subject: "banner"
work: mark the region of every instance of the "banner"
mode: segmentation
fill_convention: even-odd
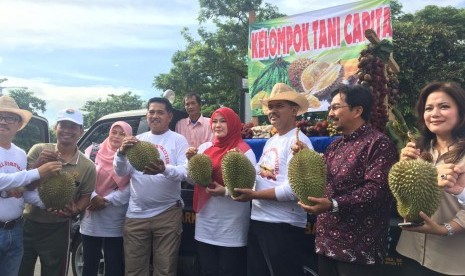
[[[310,104],[309,111],[328,111],[330,92],[343,82],[353,82],[357,80],[358,60],[361,51],[369,43],[364,34],[366,29],[373,29],[381,40],[385,39],[392,40],[390,0],[371,0],[346,4],[320,10],[250,24],[249,31],[248,58],[248,73],[250,104],[253,116],[263,115],[261,101],[271,96],[271,90],[275,83],[282,82],[288,84],[298,92],[304,94]]]

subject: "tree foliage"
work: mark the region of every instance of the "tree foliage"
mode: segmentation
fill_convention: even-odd
[[[38,115],[38,111],[42,113],[46,111],[46,104],[45,100],[43,100],[33,95],[33,92],[25,90],[26,89],[16,89],[9,92],[9,96],[13,98],[16,102],[18,104],[19,108],[31,111],[34,115]]]
[[[398,76],[399,80],[399,88],[401,97],[397,105],[399,110],[403,113],[409,125],[413,125],[415,121],[414,107],[416,103],[420,89],[431,81],[455,81],[465,88],[465,9],[449,7],[427,6],[414,14],[403,14],[393,21],[393,36],[395,48],[394,56],[400,67],[401,71]]]
[[[141,99],[139,95],[131,94],[133,92],[129,91],[121,95],[109,94],[105,100],[100,98],[94,101],[86,101],[85,105],[80,109],[87,112],[84,118],[84,128],[90,127],[96,120],[105,115],[116,112],[138,109],[142,108],[144,103]]]
[[[237,0],[233,1],[219,0],[199,0],[200,6],[200,13],[198,19],[201,26],[198,30],[198,38],[194,37],[187,28],[182,29],[182,34],[187,44],[185,50],[177,51],[172,58],[173,66],[169,73],[155,76],[153,84],[157,89],[173,89],[177,94],[177,100],[173,106],[182,109],[182,96],[191,91],[201,94],[203,102],[202,113],[209,114],[221,105],[229,106],[237,111],[239,110],[240,80],[247,77],[248,13],[254,9],[256,13],[256,20],[260,21],[281,16],[277,11],[277,7],[267,4],[262,5],[262,0]],[[208,31],[204,24],[211,21],[215,26],[215,31]]]

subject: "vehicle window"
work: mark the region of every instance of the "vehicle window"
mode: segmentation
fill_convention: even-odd
[[[86,131],[86,132],[79,142],[79,148],[82,152],[93,143],[102,143],[108,135],[111,126],[115,121],[123,120],[130,124],[133,130],[133,134],[139,134],[139,127],[142,121],[140,117],[134,118],[118,118],[114,120],[95,123],[90,129]],[[143,121],[145,121],[145,117],[142,117]],[[141,131],[142,132],[146,132],[146,129]]]
[[[48,122],[44,119],[38,118],[33,116],[26,126],[15,135],[13,142],[15,145],[28,152],[31,147],[35,144],[40,143],[48,143],[50,139],[48,126]]]

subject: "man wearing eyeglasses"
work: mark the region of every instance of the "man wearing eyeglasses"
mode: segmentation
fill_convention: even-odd
[[[26,126],[32,116],[31,112],[19,108],[14,99],[8,96],[0,96],[0,275],[17,275],[20,266],[23,253],[23,225],[22,214],[25,202],[44,207],[38,196],[37,190],[29,191],[23,190],[23,187],[34,181],[60,170],[62,166],[60,162],[52,162],[46,163],[36,169],[26,171],[27,161],[25,152],[12,143],[13,139],[17,132]]]
[[[309,198],[315,205],[310,206],[299,203],[308,213],[318,214],[316,234],[316,251],[319,257],[319,276],[332,276],[351,275],[366,276],[377,275],[379,271],[379,266],[384,260],[387,246],[387,238],[392,198],[388,186],[388,173],[391,167],[398,159],[396,148],[387,136],[374,129],[367,123],[370,118],[372,103],[371,92],[365,87],[356,84],[355,86],[343,86],[332,93],[332,99],[328,116],[333,122],[334,127],[342,133],[342,137],[333,141],[327,149],[324,155],[327,167],[327,186],[324,198]]]

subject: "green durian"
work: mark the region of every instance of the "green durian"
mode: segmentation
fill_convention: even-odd
[[[437,169],[430,163],[421,159],[400,161],[393,165],[389,173],[388,180],[390,189],[392,193],[397,201],[397,209],[400,215],[410,222],[421,222],[422,220],[418,213],[422,211],[429,216],[433,215],[439,205],[441,197],[441,191],[438,186],[437,181]]]
[[[222,158],[221,167],[223,179],[225,186],[233,197],[239,196],[239,194],[233,190],[236,188],[251,189],[254,187],[256,176],[256,171],[254,166],[248,158],[242,153],[238,151],[233,150],[226,153]]]
[[[323,197],[326,187],[327,179],[325,162],[322,156],[315,151],[308,148],[304,148],[295,154],[290,160],[288,168],[288,176],[290,185],[292,189],[301,202],[307,205],[314,205],[307,200],[309,196],[320,198]]]
[[[46,208],[51,208],[55,210],[60,210],[64,209],[66,205],[70,203],[73,199],[74,195],[76,191],[76,185],[75,178],[72,174],[68,172],[61,171],[57,174],[46,178],[44,178],[41,182],[38,188],[39,197],[44,204]]]
[[[188,174],[191,179],[197,184],[206,187],[211,183],[212,179],[212,162],[209,156],[202,154],[195,154],[188,162]]]
[[[143,171],[145,167],[149,164],[158,160],[160,155],[154,144],[146,141],[140,141],[133,146],[127,149],[126,154],[128,159],[130,163],[135,169],[139,171]]]

